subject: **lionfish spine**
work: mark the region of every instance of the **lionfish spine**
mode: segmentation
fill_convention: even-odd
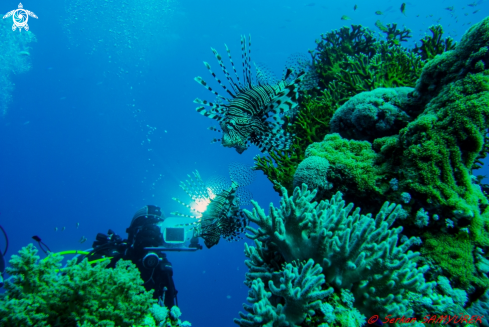
[[[237,87],[240,92],[241,90],[239,86],[240,82],[239,76],[235,67],[234,62],[231,55],[230,50],[226,44],[225,45],[226,49],[228,56],[228,57],[230,61],[235,74],[238,82],[236,86]]]
[[[222,99],[227,101],[228,99],[225,98],[220,95],[220,94],[215,91],[210,87],[207,84],[202,78],[203,77],[198,76],[194,78],[194,80],[203,86],[208,90],[218,97]],[[208,64],[205,62],[203,63],[207,66]]]
[[[213,48],[211,48],[211,49],[221,68],[228,81],[236,94],[237,93],[239,92],[239,88],[237,88],[237,86],[230,76],[222,60],[222,58],[218,52]],[[227,92],[233,97],[237,96],[236,95],[232,93],[223,85],[222,84],[218,78],[213,74],[214,77]]]
[[[171,215],[178,216],[186,218],[199,219],[198,217],[184,214],[182,214],[178,212],[171,212]]]
[[[205,65],[208,70],[221,87],[232,97],[236,96],[222,83],[222,82],[215,74],[212,70],[210,64],[209,64],[206,62],[204,62]],[[222,61],[218,60],[221,67],[226,76],[227,71],[223,67]],[[220,58],[219,54],[217,53],[215,49],[211,48],[216,58]]]

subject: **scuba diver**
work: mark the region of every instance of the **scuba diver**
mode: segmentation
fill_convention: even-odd
[[[154,290],[153,298],[158,299],[160,304],[170,308],[176,304],[178,307],[177,292],[173,279],[173,271],[172,266],[166,255],[166,251],[195,251],[202,248],[197,237],[193,236],[188,247],[182,246],[186,239],[185,234],[185,229],[177,225],[165,225],[165,221],[177,218],[165,219],[159,207],[152,205],[146,205],[135,213],[130,225],[126,230],[129,238],[123,239],[109,228],[108,235],[98,233],[90,251],[86,256],[90,260],[110,257],[111,261],[107,268],[114,268],[118,260],[122,259],[132,261],[140,271],[146,291]]]

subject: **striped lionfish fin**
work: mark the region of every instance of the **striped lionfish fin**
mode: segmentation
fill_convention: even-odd
[[[213,113],[205,109],[205,107],[201,106],[199,107],[197,107],[196,110],[198,112],[202,115],[206,117],[220,121],[224,120],[224,117],[220,115],[216,114]]]
[[[206,62],[204,62],[204,64],[208,70],[221,87],[232,97],[236,96],[222,83],[222,82],[216,75],[212,70],[210,64]],[[211,48],[217,58],[221,58],[220,57],[220,55],[215,53],[217,53],[217,51],[215,49]],[[218,59],[220,65],[224,73],[225,69],[223,66],[222,61],[221,61]],[[225,75],[227,72],[226,70]]]
[[[190,210],[192,212],[196,212],[194,213],[202,214],[199,211],[193,208],[187,204],[180,200],[176,198],[172,198],[172,200],[173,200],[184,206]],[[182,216],[182,217],[193,218],[198,219],[198,217],[190,216],[182,214],[177,213],[173,213],[171,214],[176,214]]]
[[[246,36],[241,36],[241,40],[242,60],[243,69],[244,85],[245,87],[250,88],[252,87],[252,79],[251,74],[252,76],[250,61],[251,63],[251,37],[249,34],[248,45],[247,47],[246,42]]]
[[[208,200],[209,196],[205,184],[202,180],[197,170],[193,172],[194,178],[191,177],[193,176],[187,175],[190,179],[180,183],[180,187],[190,196],[193,201],[202,200]]]
[[[285,132],[282,128],[271,132],[269,132],[264,135],[260,136],[256,144],[262,152],[269,152],[272,148],[278,150],[284,150],[289,148],[292,143],[292,134]]]
[[[184,214],[177,212],[171,212],[171,216],[172,215],[183,217],[186,218],[199,219],[198,217]]]
[[[229,74],[222,60],[222,58],[220,54],[213,48],[211,48],[211,49],[215,56],[223,72],[234,91],[237,94],[240,90],[239,86],[235,83]],[[237,95],[233,95],[218,79],[218,81],[223,88],[232,96],[236,96]],[[213,76],[217,79],[217,78],[214,74]]]
[[[216,112],[220,114],[225,114],[226,108],[223,106],[219,104],[207,101],[208,100],[202,100],[198,98],[197,97],[194,101],[194,103],[195,103],[207,106],[212,108],[211,111],[211,112],[215,113]]]
[[[207,84],[200,76],[198,76],[194,78],[195,81],[203,86],[208,90],[218,97],[219,98],[223,99],[223,100],[227,101],[229,100],[223,97],[215,91],[209,86]],[[204,64],[206,64],[205,61]]]
[[[240,92],[241,90],[240,86],[239,88],[240,82],[240,80],[237,71],[235,67],[234,62],[232,59],[231,53],[227,45],[225,43],[226,50],[233,69],[237,79],[238,83],[236,83],[236,86]]]
[[[273,119],[277,122],[277,126],[281,126],[284,122],[283,118],[283,114],[287,112],[297,106],[297,96],[300,84],[306,73],[302,72],[295,80],[294,82],[290,84],[285,86],[273,99],[265,111],[268,117]]]

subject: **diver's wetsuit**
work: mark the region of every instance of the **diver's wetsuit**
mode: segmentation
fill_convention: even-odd
[[[159,257],[162,259],[154,269],[149,269],[143,266],[142,259],[145,254],[136,254],[135,251],[126,251],[126,254],[117,255],[112,258],[108,268],[114,268],[118,259],[130,260],[136,265],[141,274],[141,277],[144,282],[144,286],[147,291],[154,290],[153,297],[155,299],[160,299],[164,297],[164,304],[168,309],[175,305],[175,301],[177,293],[173,279],[173,271],[171,263],[168,260],[165,253],[159,253]]]

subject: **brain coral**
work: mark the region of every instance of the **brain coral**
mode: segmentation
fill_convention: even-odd
[[[310,189],[318,189],[318,191],[328,190],[332,188],[332,184],[328,182],[327,178],[327,174],[329,167],[329,163],[327,159],[322,157],[315,156],[311,156],[304,159],[298,166],[294,176],[294,188],[303,184],[303,183],[309,186]]]
[[[355,95],[335,112],[330,122],[330,127],[332,132],[339,133],[342,137],[352,139],[373,141],[375,138],[393,135],[398,133],[400,129],[406,126],[408,122],[412,120],[401,108],[402,104],[406,101],[409,93],[413,91],[413,88],[407,87],[400,87],[398,88],[380,88]]]

